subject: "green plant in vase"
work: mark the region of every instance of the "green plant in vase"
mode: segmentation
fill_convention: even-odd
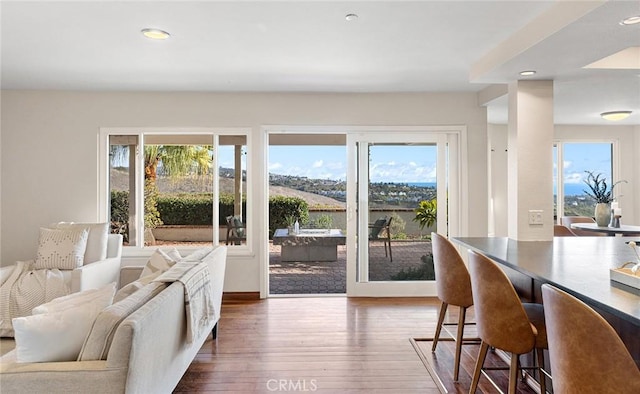
[[[285,223],[287,227],[289,235],[290,234],[292,234],[294,230],[294,226],[296,221],[297,221],[297,217],[294,215],[286,215],[284,218]]]
[[[611,217],[611,208],[610,204],[618,197],[614,193],[615,186],[621,183],[627,183],[623,180],[613,183],[609,186],[605,177],[601,173],[595,174],[590,171],[584,171],[588,174],[585,182],[589,190],[584,190],[585,194],[594,199],[596,203],[594,215],[598,226],[605,227],[609,224]]]

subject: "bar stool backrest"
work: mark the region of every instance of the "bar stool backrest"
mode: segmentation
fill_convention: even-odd
[[[532,326],[521,302],[509,279],[498,265],[485,256],[474,251],[469,251],[469,268],[473,295],[475,315],[479,337],[489,345],[505,351],[517,354],[522,354],[531,351],[534,347],[537,332]]]
[[[618,394],[640,393],[640,371],[626,347],[615,331],[603,317],[581,301],[571,295],[548,284],[543,284],[542,289],[546,325],[554,393],[605,393],[614,392]]]
[[[473,305],[470,277],[468,270],[460,255],[454,245],[445,237],[436,233],[432,232],[431,236],[436,283],[438,298],[447,304],[465,307]]]

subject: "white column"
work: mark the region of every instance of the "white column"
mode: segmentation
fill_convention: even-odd
[[[553,163],[552,152],[554,131],[553,114],[553,81],[517,81],[509,84],[508,156],[508,238],[526,241],[544,241],[553,239]],[[530,216],[541,216],[542,224],[531,224]]]

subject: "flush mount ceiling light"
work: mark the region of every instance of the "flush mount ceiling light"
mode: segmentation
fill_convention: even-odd
[[[350,13],[345,16],[346,21],[354,21],[358,19],[358,15],[356,14]]]
[[[632,111],[611,111],[609,112],[605,112],[601,113],[601,117],[604,119],[611,121],[617,121],[625,119],[631,115]]]
[[[164,40],[170,37],[170,34],[167,32],[159,29],[151,28],[146,28],[140,31],[146,37],[150,39],[157,40]]]
[[[522,76],[531,76],[536,74],[536,71],[532,70],[524,70],[526,71],[521,71],[519,74]]]
[[[636,15],[638,16],[634,16],[626,18],[619,23],[622,25],[631,25],[640,23],[640,15]]]

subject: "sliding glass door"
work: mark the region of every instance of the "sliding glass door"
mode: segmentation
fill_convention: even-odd
[[[436,231],[442,234],[456,234],[458,230],[458,134],[433,130],[412,130],[389,132],[369,132],[348,134],[348,159],[350,166],[347,188],[347,234],[354,234],[347,247],[347,294],[354,296],[378,295],[383,296],[424,295],[435,294],[433,264],[431,249],[430,232]]]

